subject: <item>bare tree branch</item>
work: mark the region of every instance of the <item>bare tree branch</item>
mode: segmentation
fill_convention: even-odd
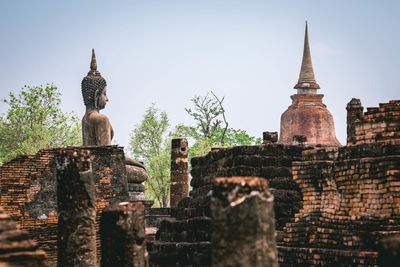
[[[223,102],[225,97],[224,97],[220,100],[214,93],[212,90],[211,92],[215,98],[218,102],[222,111],[222,113],[225,125],[224,131],[221,138],[221,144],[224,145],[224,138],[229,125],[226,119],[225,115],[225,111],[222,105],[222,101]]]

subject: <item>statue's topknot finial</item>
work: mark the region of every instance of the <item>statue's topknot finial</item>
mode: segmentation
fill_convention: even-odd
[[[91,63],[90,67],[91,71],[97,71],[97,64],[95,55],[95,51],[93,47],[92,52],[92,56]]]
[[[97,65],[94,48],[93,50],[92,48],[92,55],[90,67],[90,71],[88,72],[87,76],[83,78],[81,85],[83,97],[85,105],[91,105],[95,106],[94,99],[94,94],[97,90],[98,93],[101,93],[103,91],[106,86],[106,82],[105,80],[101,75],[99,71],[97,71]]]

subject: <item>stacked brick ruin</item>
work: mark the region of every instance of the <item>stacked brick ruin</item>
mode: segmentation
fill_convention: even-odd
[[[300,186],[303,196],[303,207],[292,222],[285,225],[283,241],[279,243],[280,266],[377,266],[379,261],[379,243],[382,238],[387,238],[400,233],[400,101],[391,101],[386,104],[380,104],[379,108],[368,108],[367,112],[362,115],[362,108],[354,99],[349,103],[348,110],[349,134],[347,147],[318,149],[303,152],[302,160],[293,163],[293,177]]]
[[[4,164],[0,169],[0,204],[11,217],[20,224],[22,228],[27,230],[38,243],[42,249],[46,251],[50,262],[56,258],[56,249],[57,231],[56,194],[55,165],[50,165],[51,160],[55,157],[56,149],[46,149],[40,151],[35,155],[24,155],[16,158]]]
[[[399,112],[400,100],[393,100],[388,103],[383,103],[379,104],[379,107],[369,107],[363,115],[356,115],[354,121],[348,119],[348,121],[353,123],[349,126],[354,130],[347,138],[348,146],[354,145],[375,143],[380,144],[388,144],[399,145],[400,133],[399,120],[400,116]],[[359,113],[359,106],[353,106],[351,101],[347,106],[348,113]]]
[[[13,220],[17,221],[24,230],[25,228],[38,243],[40,248],[46,251],[48,255],[48,262],[52,267],[57,258],[57,249],[56,245],[57,235],[57,209],[56,186],[56,168],[54,159],[60,149],[49,149],[40,150],[36,155],[24,155],[16,158],[11,161],[4,164],[0,169],[0,204]],[[115,146],[109,146],[105,147],[84,147],[91,152],[91,159],[93,166],[93,174],[95,181],[95,196],[97,216],[97,221],[99,221],[100,211],[111,204],[115,202],[127,199],[125,156],[122,148]],[[99,237],[98,233],[97,244],[97,248],[100,249]]]
[[[171,140],[171,173],[170,196],[170,207],[176,207],[180,201],[184,198],[188,196],[189,190],[189,186],[188,149],[188,141],[184,138],[177,138]]]
[[[155,266],[211,266],[211,239],[210,228],[211,220],[210,201],[212,194],[212,185],[214,178],[239,176],[260,177],[268,180],[271,192],[275,196],[274,205],[277,231],[282,230],[286,222],[290,221],[301,207],[301,196],[299,186],[293,181],[291,172],[292,162],[300,160],[302,151],[311,148],[303,146],[287,146],[268,142],[268,144],[253,146],[243,146],[215,149],[205,156],[193,158],[191,162],[192,166],[191,174],[192,178],[191,182],[192,190],[189,197],[182,200],[177,207],[171,209],[171,218],[163,220],[157,233],[157,241],[149,242],[148,247],[151,263]]]
[[[11,219],[9,215],[5,213],[3,208],[1,206],[0,209],[0,266],[9,267],[41,267],[45,266],[45,261],[46,255],[44,251],[39,249],[37,244],[35,241],[31,240],[28,234],[25,230],[21,230],[19,225]]]

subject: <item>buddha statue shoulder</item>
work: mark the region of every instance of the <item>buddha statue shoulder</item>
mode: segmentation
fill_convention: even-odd
[[[107,116],[100,113],[100,110],[104,109],[109,99],[107,95],[107,85],[105,80],[97,69],[97,64],[94,50],[93,48],[90,69],[86,77],[83,78],[81,85],[82,92],[84,103],[86,107],[86,111],[84,116],[82,119],[82,128],[83,146],[106,146],[110,145],[114,135],[114,132],[110,122]],[[128,182],[141,183],[147,179],[147,173],[144,166],[141,162],[126,157],[126,165]]]

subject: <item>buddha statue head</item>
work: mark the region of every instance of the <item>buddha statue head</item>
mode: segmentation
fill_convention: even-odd
[[[91,69],[88,73],[86,77],[83,78],[81,85],[82,92],[84,103],[87,109],[88,110],[96,109],[99,110],[104,108],[108,99],[106,92],[106,81],[101,75],[99,71],[97,71],[97,66],[94,48],[92,51],[92,56],[90,68]]]

